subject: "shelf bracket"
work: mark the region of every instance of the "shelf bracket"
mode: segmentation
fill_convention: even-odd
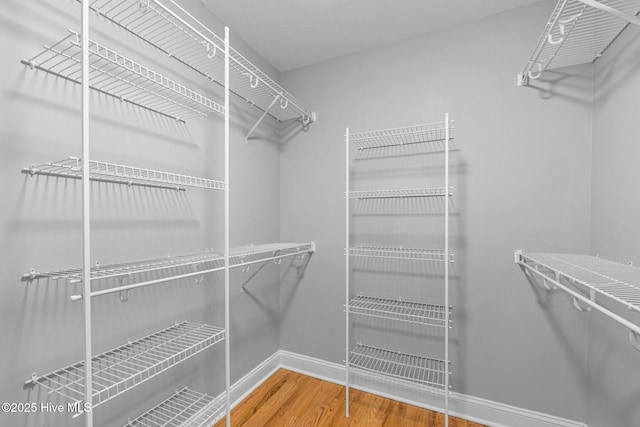
[[[250,136],[264,119],[270,110],[275,104],[282,96],[283,95],[279,94],[274,97],[274,98],[270,105],[265,110],[254,126],[251,129],[245,137],[245,143],[248,143]]]
[[[634,349],[640,352],[640,336],[637,332],[630,330],[629,335],[630,344],[631,344]]]

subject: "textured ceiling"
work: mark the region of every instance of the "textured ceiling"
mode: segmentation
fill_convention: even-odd
[[[231,29],[232,34],[241,38],[280,71],[288,71],[337,57],[452,26],[532,3],[551,0],[201,0],[209,10]]]

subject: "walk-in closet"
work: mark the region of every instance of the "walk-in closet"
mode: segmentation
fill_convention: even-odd
[[[424,426],[429,427],[640,427],[640,231],[635,189],[640,180],[635,127],[640,78],[640,0],[341,1],[171,0],[7,0],[0,5],[2,78],[0,250],[1,426],[42,427]]]

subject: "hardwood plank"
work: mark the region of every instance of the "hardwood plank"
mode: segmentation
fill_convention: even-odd
[[[419,427],[444,427],[444,415],[403,403],[350,388],[350,417],[345,417],[345,387],[286,370],[280,369],[232,410],[232,427]],[[450,427],[487,427],[482,425],[450,416]],[[220,420],[214,427],[224,427],[224,420]]]

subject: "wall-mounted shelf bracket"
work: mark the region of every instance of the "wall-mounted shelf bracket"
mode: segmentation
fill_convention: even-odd
[[[245,137],[245,143],[248,143],[250,137],[255,130],[264,119],[271,109],[281,97],[281,94],[277,94],[279,95],[276,95],[271,103],[263,113],[256,123],[247,134]]]

